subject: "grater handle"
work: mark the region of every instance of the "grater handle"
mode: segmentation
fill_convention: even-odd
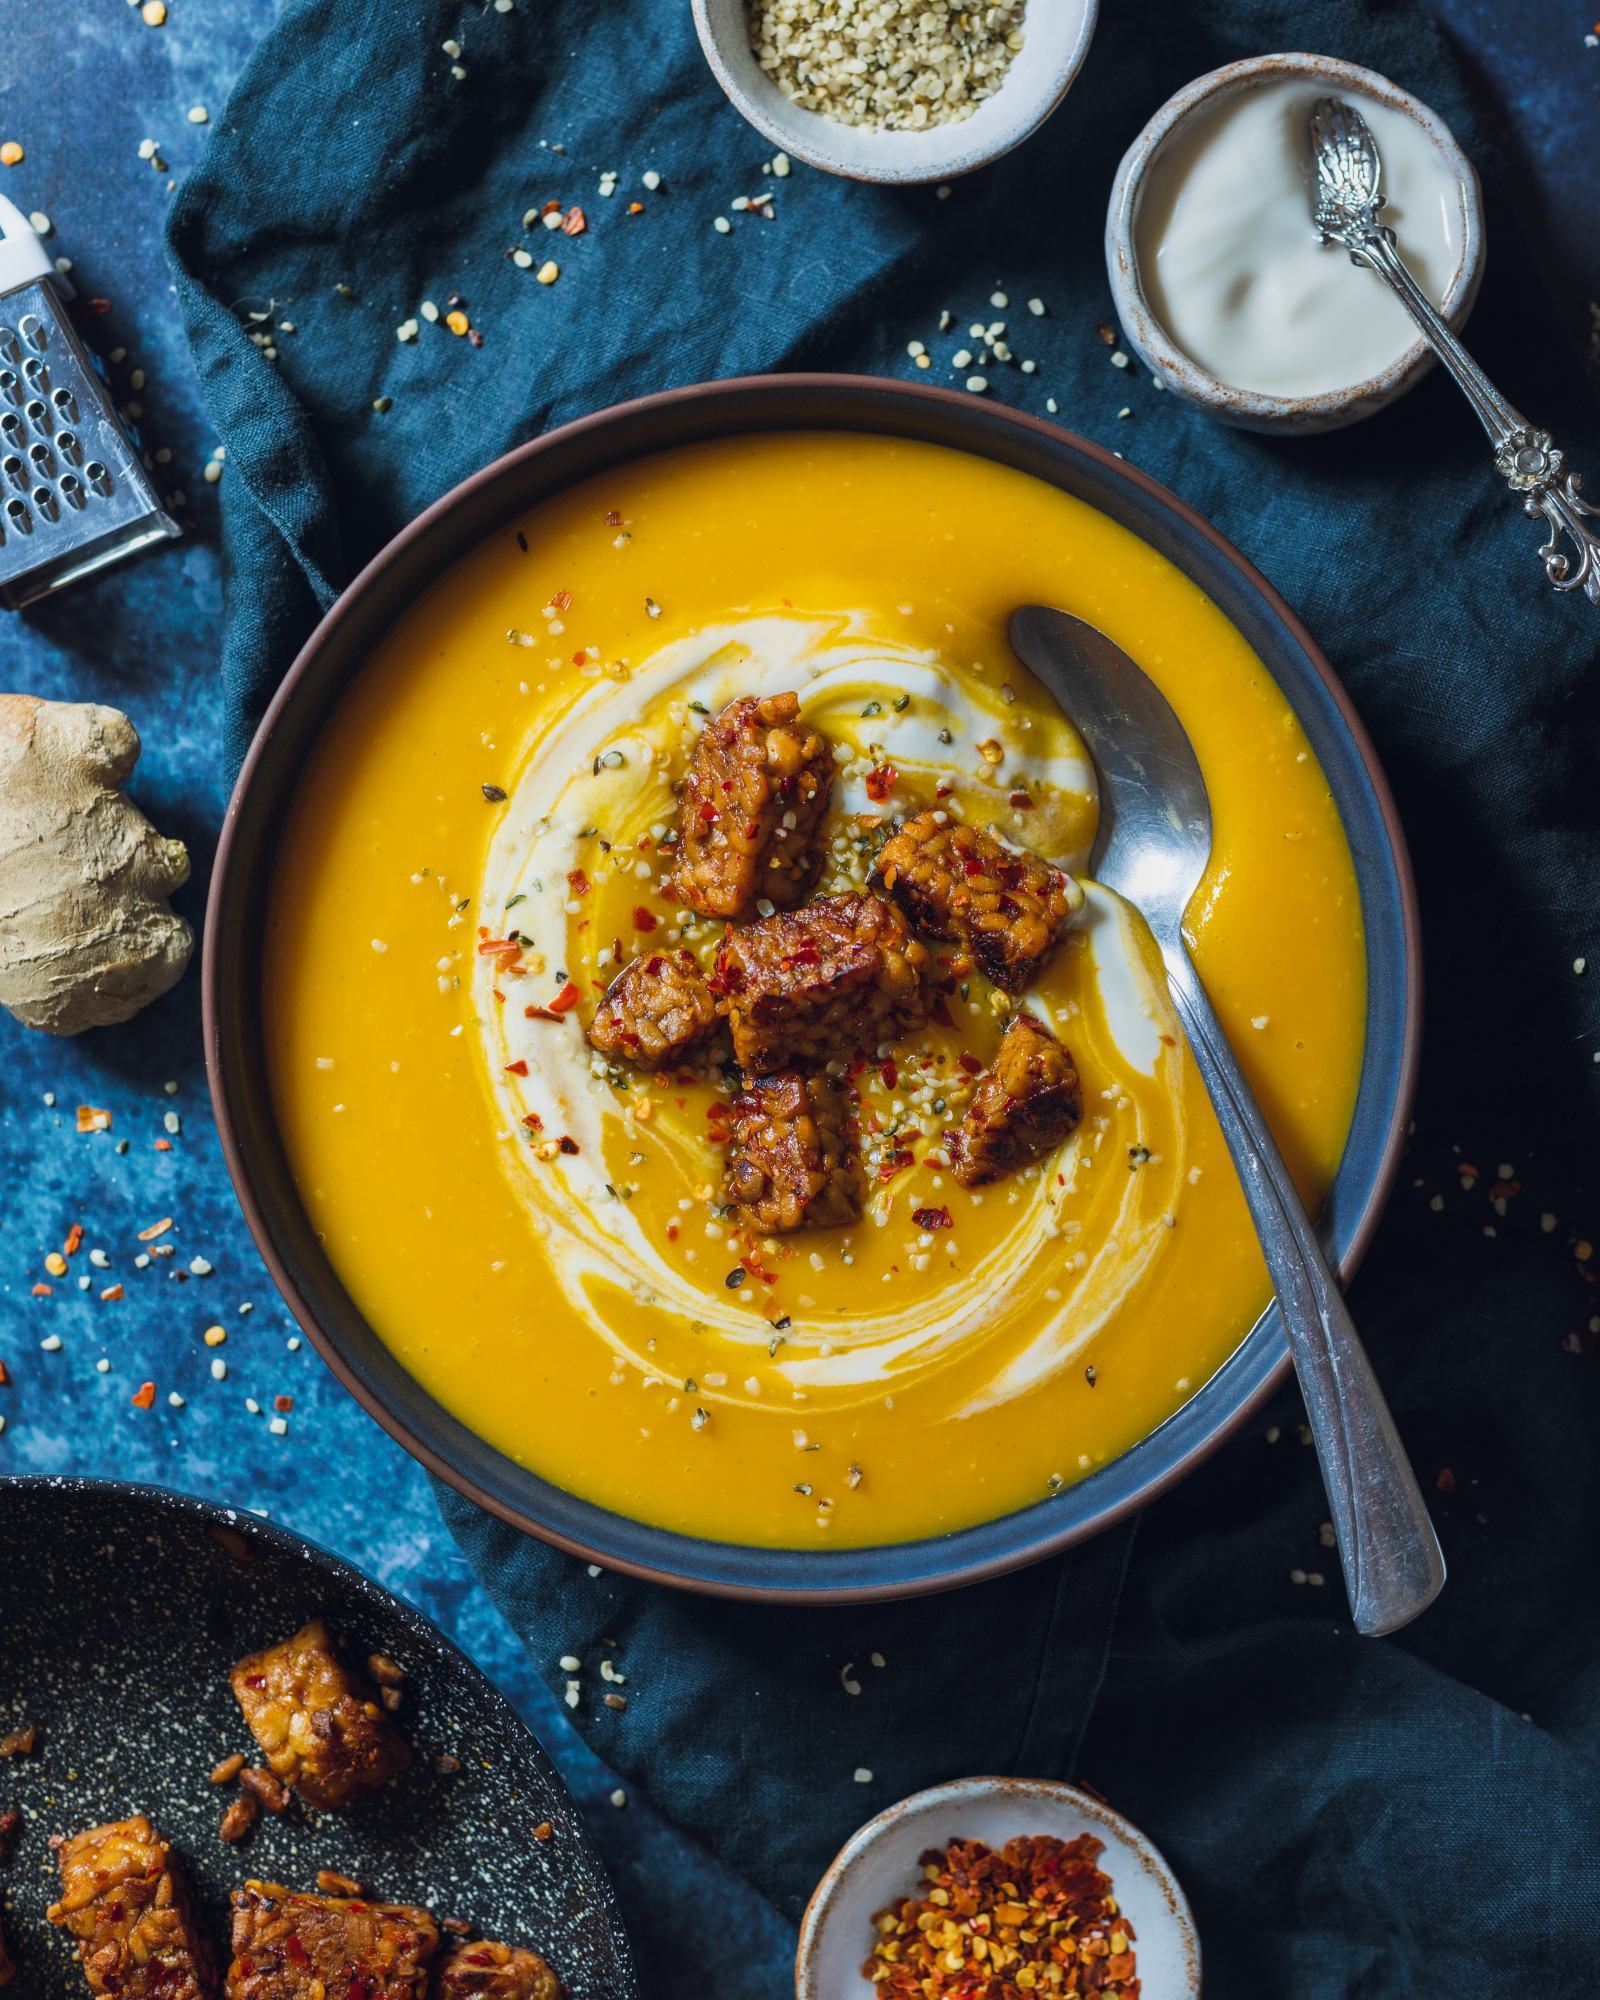
[[[59,283],[59,275],[41,239],[24,214],[5,195],[0,195],[0,297],[27,284],[48,280]]]

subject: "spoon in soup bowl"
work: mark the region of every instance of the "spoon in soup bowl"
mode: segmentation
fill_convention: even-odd
[[[1240,1179],[1275,1290],[1316,1445],[1356,1628],[1369,1636],[1397,1631],[1431,1603],[1446,1579],[1442,1552],[1396,1427],[1305,1207],[1189,955],[1182,920],[1211,860],[1212,822],[1207,789],[1189,738],[1163,693],[1132,659],[1096,628],[1058,609],[1032,604],[1014,612],[1009,629],[1012,648],[1057,700],[1093,758],[1099,782],[1100,821],[1089,873],[1141,912],[1158,945],[1173,1000]]]

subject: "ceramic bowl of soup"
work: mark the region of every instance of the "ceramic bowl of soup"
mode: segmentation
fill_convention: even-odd
[[[946,392],[856,378],[786,377],[706,385],[607,410],[521,447],[453,491],[395,540],[337,602],[291,669],[248,755],[223,828],[205,948],[206,1043],[219,1130],[247,1219],[288,1305],[347,1387],[422,1462],[497,1515],[594,1563],[710,1592],[827,1601],[909,1594],[993,1575],[1092,1535],[1176,1482],[1268,1396],[1287,1370],[1285,1343],[1237,1183],[1138,918],[1088,877],[1096,816],[1093,770],[1069,723],[1005,645],[1013,606],[1050,601],[1102,627],[1160,682],[1192,737],[1213,798],[1215,857],[1190,914],[1195,958],[1336,1258],[1347,1273],[1364,1249],[1397,1164],[1416,1060],[1418,969],[1414,895],[1393,804],[1359,721],[1312,641],[1262,578],[1193,511],[1121,459],[1045,423]],[[733,1010],[727,950],[805,896],[872,902],[880,847],[901,823],[934,813],[987,828],[1007,850],[1077,879],[1070,930],[1007,988],[990,961],[924,924],[916,1018],[885,1015],[880,957],[846,955],[824,1045],[798,1067],[832,1094],[855,1191],[796,1220],[751,1208],[729,1142],[746,1089],[712,1023],[695,1054],[595,1046],[619,976],[710,978]],[[688,906],[685,814],[718,818],[700,760],[716,718],[760,704],[775,744],[830,745],[830,786],[771,836],[817,843],[806,885],[759,898],[738,926]],[[955,1173],[953,1148],[1019,1011],[1070,1055],[1077,1100],[1045,1150],[985,1185]]]

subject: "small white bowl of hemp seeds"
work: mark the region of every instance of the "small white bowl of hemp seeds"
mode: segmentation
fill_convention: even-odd
[[[828,172],[864,181],[905,185],[948,180],[992,162],[1031,136],[1060,103],[1081,67],[1095,28],[1098,0],[991,0],[989,5],[955,9],[943,0],[692,0],[697,30],[710,67],[734,107],[783,154]]]

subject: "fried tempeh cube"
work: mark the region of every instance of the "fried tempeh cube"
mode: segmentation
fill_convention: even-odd
[[[834,762],[829,738],[798,718],[799,696],[788,692],[762,698],[740,697],[707,722],[698,740],[681,793],[680,852],[672,886],[680,899],[702,915],[731,919],[753,916],[760,898],[781,909],[802,903],[815,881],[823,855],[815,834],[831,793]]]
[[[1035,855],[1008,847],[991,831],[933,810],[906,821],[878,852],[871,884],[890,896],[917,929],[936,938],[961,940],[984,975],[1008,992],[1019,995],[1035,978],[1058,940],[1084,907],[1084,891],[1073,878]]]
[[[441,1962],[435,1981],[432,2000],[561,2000],[561,1981],[543,1958],[527,1949],[486,1941],[465,1945]]]
[[[232,1958],[226,1977],[226,2000],[422,2000],[440,1939],[436,1920],[421,1908],[291,1891],[277,1884],[252,1880],[233,1894]]]
[[[952,1170],[959,1183],[970,1188],[985,1185],[1053,1151],[1077,1128],[1082,1116],[1081,1082],[1071,1054],[1031,1012],[1016,1014],[1004,1036],[993,1066],[981,1079],[950,1149]]]
[[[646,953],[633,959],[608,987],[587,1032],[592,1047],[622,1060],[652,1067],[684,1059],[701,1048],[716,1030],[719,1018],[717,1004],[692,953],[685,950]]]
[[[870,893],[848,892],[728,932],[719,953],[713,987],[720,992],[732,1032],[736,1060],[750,1075],[764,1074],[799,1063],[849,1055],[899,1038],[925,1023],[929,1009],[929,955],[892,906]]]
[[[356,1794],[377,1788],[412,1761],[409,1747],[391,1725],[370,1683],[343,1660],[324,1620],[315,1618],[286,1640],[240,1659],[230,1673],[231,1686],[272,1772],[317,1808],[333,1810],[347,1805]]]
[[[88,1829],[65,1840],[58,1853],[63,1893],[47,1912],[50,1921],[76,1938],[90,1993],[122,2000],[215,2000],[215,1971],[207,1944],[196,1924],[182,1873],[166,1841],[143,1814]]]
[[[860,1212],[859,1172],[851,1121],[843,1091],[827,1078],[789,1070],[751,1079],[732,1105],[726,1183],[728,1195],[750,1227],[768,1234],[837,1226],[858,1220]]]

